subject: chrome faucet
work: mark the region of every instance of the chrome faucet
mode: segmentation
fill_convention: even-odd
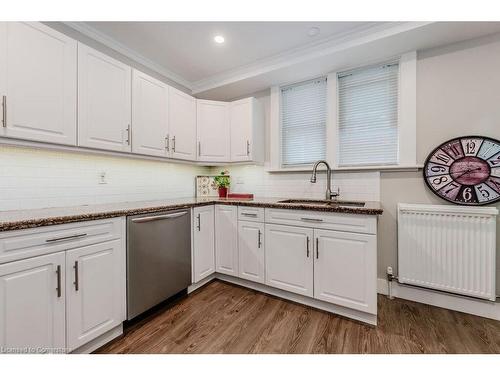
[[[310,181],[312,182],[310,183],[316,183],[316,178],[317,168],[320,164],[324,164],[326,166],[327,170],[327,174],[326,178],[327,180],[327,184],[325,196],[325,199],[328,200],[336,199],[339,195],[340,193],[338,188],[336,192],[332,193],[331,188],[331,169],[329,165],[326,161],[322,160],[321,160],[319,161],[318,161],[314,164]]]

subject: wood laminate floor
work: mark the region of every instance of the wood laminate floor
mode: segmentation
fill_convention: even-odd
[[[372,327],[355,321],[221,281],[213,281],[172,306],[163,308],[127,328],[122,336],[96,351],[98,353],[500,353],[500,322],[467,314],[399,299],[391,300],[379,295],[378,305],[379,309],[378,326]]]

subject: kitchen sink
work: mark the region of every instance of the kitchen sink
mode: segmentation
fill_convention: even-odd
[[[281,200],[277,203],[282,203],[302,205],[315,205],[336,206],[342,206],[361,207],[365,207],[365,202],[344,201],[336,200],[322,200],[302,199],[287,199],[285,200]]]

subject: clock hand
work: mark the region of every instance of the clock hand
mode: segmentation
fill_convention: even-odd
[[[480,167],[473,169],[469,169],[466,171],[455,177],[455,178],[459,178],[464,175],[474,171],[481,170],[481,167]]]

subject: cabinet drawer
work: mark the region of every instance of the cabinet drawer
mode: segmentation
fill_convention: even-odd
[[[27,229],[11,231],[0,233],[0,264],[30,257],[71,249],[77,247],[89,245],[119,238],[122,236],[124,221],[123,217],[100,220],[48,226],[31,229]]]
[[[271,209],[265,208],[265,219],[266,223],[290,225],[321,229],[326,229],[359,233],[376,234],[377,220],[376,216],[353,214],[319,212],[303,210]]]
[[[238,220],[242,220],[260,222],[264,222],[264,208],[256,207],[255,207],[238,206]]]

